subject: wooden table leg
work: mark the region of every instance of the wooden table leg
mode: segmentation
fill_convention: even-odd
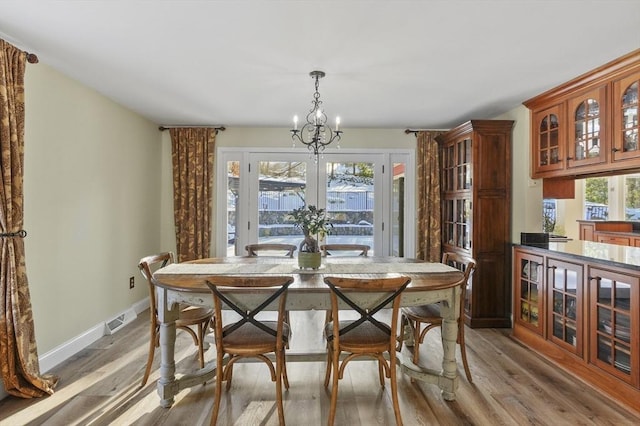
[[[174,397],[180,390],[175,378],[175,354],[176,326],[175,322],[178,318],[179,314],[179,304],[174,304],[168,307],[167,294],[167,289],[156,288],[158,309],[158,315],[160,323],[159,335],[161,360],[160,365],[160,377],[157,383],[157,391],[161,399],[160,405],[166,408],[171,407],[174,401]]]
[[[455,293],[453,299],[454,303],[442,303],[441,310],[443,321],[441,333],[443,349],[442,374],[444,379],[441,386],[443,398],[449,401],[453,401],[456,397],[455,392],[458,385],[458,379],[456,357],[455,359],[457,339],[457,318],[459,310],[460,296],[460,288],[458,287],[450,290]]]

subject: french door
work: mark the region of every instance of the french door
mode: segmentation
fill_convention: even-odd
[[[370,153],[354,152],[326,153],[315,161],[306,153],[247,151],[221,148],[218,153],[217,194],[217,241],[216,248],[218,256],[243,256],[245,244],[260,242],[300,244],[303,233],[290,221],[289,212],[306,204],[325,209],[333,227],[323,242],[367,244],[371,247],[370,255],[404,256],[408,253],[414,253],[414,218],[413,197],[406,196],[413,193],[413,185],[407,186],[407,182],[413,182],[413,158],[411,152],[380,152]]]

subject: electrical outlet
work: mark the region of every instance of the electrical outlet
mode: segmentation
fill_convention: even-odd
[[[135,277],[133,276],[131,276],[129,280],[129,288],[132,289],[135,287]]]

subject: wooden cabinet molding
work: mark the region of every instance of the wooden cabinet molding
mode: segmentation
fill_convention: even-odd
[[[621,128],[624,113],[621,104],[621,97],[624,90],[635,82],[640,81],[640,49],[628,54],[522,103],[530,110],[531,130],[531,178],[546,178],[613,174],[640,170],[640,163],[636,160],[640,155],[640,147],[628,151],[622,140],[627,129]],[[638,132],[637,118],[635,124],[630,126]],[[586,111],[587,116],[576,113]]]

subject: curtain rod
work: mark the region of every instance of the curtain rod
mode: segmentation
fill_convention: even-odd
[[[40,61],[39,60],[36,54],[30,53],[25,51],[26,55],[26,60],[27,58],[28,63],[35,64],[36,64]]]
[[[26,54],[26,59],[28,63],[36,64],[40,61],[39,60],[36,54],[25,51],[20,49],[11,42],[3,38],[0,38],[0,40],[4,41],[11,45],[22,52]]]
[[[406,129],[405,128],[404,133],[407,134],[412,133],[417,134],[418,132],[425,131],[447,131],[450,129],[408,129],[410,128]]]
[[[172,125],[170,126],[159,126],[159,130],[161,131],[168,130],[172,128],[196,128],[194,127],[203,128],[212,128],[216,130],[217,131],[224,131],[227,129],[223,126],[200,126],[188,125],[190,126],[184,125]]]

